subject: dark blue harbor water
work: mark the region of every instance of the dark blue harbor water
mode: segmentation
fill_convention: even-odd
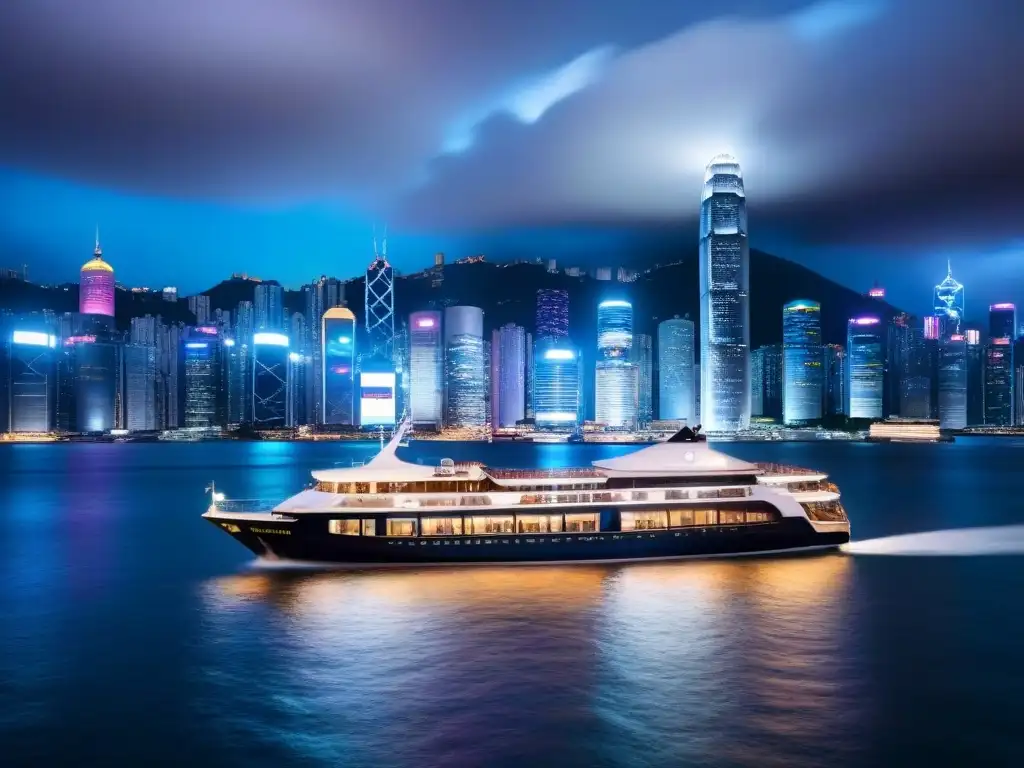
[[[441,569],[360,573],[283,571],[255,568],[247,552],[200,517],[210,479],[231,498],[285,497],[303,486],[310,470],[368,457],[374,445],[248,443],[0,446],[0,764],[7,766],[563,766],[1024,765],[1024,527],[985,531],[989,526],[1024,526],[1024,441],[975,438],[950,445],[754,444],[720,446],[739,456],[822,468],[840,485],[862,553],[613,566]],[[414,443],[405,457],[479,459],[501,466],[579,465],[628,447]],[[942,530],[923,539],[887,536]]]

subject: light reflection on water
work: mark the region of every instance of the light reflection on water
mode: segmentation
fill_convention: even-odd
[[[252,572],[213,580],[202,587],[204,619],[210,639],[199,699],[202,714],[241,742],[256,742],[329,763],[391,765],[547,764],[563,743],[579,744],[581,764],[623,764],[642,754],[657,763],[694,764],[712,755],[745,764],[784,765],[810,753],[842,755],[851,747],[836,731],[847,728],[851,712],[833,677],[847,659],[849,557],[827,555],[750,561],[699,562],[607,568],[589,567],[434,569],[365,573]],[[241,690],[263,702],[258,716],[233,717],[229,700]],[[261,635],[245,631],[249,623],[262,625]],[[256,661],[266,653],[275,657],[272,665]]]

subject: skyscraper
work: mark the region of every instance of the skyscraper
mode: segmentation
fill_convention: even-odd
[[[820,420],[822,416],[823,382],[820,308],[819,302],[807,300],[794,300],[783,306],[783,380],[784,384],[783,407],[784,424],[800,424]]]
[[[392,347],[395,333],[394,322],[394,276],[393,269],[387,259],[387,239],[385,234],[382,250],[378,253],[376,240],[374,240],[374,258],[367,269],[365,280],[365,307],[366,355],[380,358],[391,361],[393,353]]]
[[[660,419],[684,420],[691,424],[696,424],[695,383],[695,328],[692,320],[676,317],[659,323],[657,334],[658,340],[658,386],[659,392],[658,415]]]
[[[881,419],[883,415],[884,347],[881,321],[876,317],[865,316],[850,319],[848,323],[847,350],[847,393],[848,403],[847,414],[850,418],[865,419]]]
[[[493,427],[498,428],[513,428],[517,422],[525,418],[525,364],[527,352],[526,343],[527,335],[524,327],[509,323],[494,331],[491,348],[491,358],[492,392],[497,395],[496,402],[492,394]]]
[[[158,357],[155,339],[153,344],[135,343],[124,346],[125,388],[125,428],[131,431],[147,431],[159,429],[157,406]]]
[[[255,286],[255,330],[279,332],[284,330],[284,292],[282,286],[275,283],[267,282]]]
[[[202,294],[188,297],[188,303],[189,309],[195,316],[197,325],[202,326],[206,325],[210,322],[212,315],[210,297]]]
[[[436,430],[442,428],[442,410],[444,399],[444,350],[442,332],[442,317],[440,311],[413,312],[410,316],[410,417],[413,424]]]
[[[735,159],[726,154],[714,158],[706,168],[701,207],[700,274],[701,376],[701,413],[703,423],[707,431],[737,431],[749,427],[751,390],[749,336],[749,263],[746,204],[741,169]]]
[[[0,390],[8,395],[9,400],[0,404],[7,411],[5,420],[11,432],[29,433],[48,432],[55,429],[57,392],[58,388],[56,338],[53,334],[42,330],[17,329],[11,333],[8,359],[5,373],[5,380],[0,386]]]
[[[94,253],[93,258],[84,264],[80,271],[79,312],[83,314],[99,315],[113,317],[115,313],[115,280],[114,271],[110,264],[104,261],[97,231]]]
[[[824,387],[823,398],[823,414],[829,416],[841,415],[845,413],[846,369],[846,351],[842,345],[830,344],[823,348]]]
[[[923,326],[908,323],[904,326],[896,326],[895,332],[900,357],[896,362],[899,366],[897,380],[898,387],[896,412],[903,418],[928,419],[933,415],[932,398],[938,398],[937,366],[936,361],[938,339],[925,339]],[[889,328],[891,342],[894,334],[894,325]],[[893,369],[894,363],[890,362],[888,367]]]
[[[253,375],[252,398],[253,408],[252,423],[258,429],[277,429],[286,427],[288,387],[289,357],[289,338],[284,334],[269,332],[257,332],[253,338]]]
[[[965,334],[967,349],[967,426],[979,426],[985,423],[984,405],[986,348],[980,343],[980,332],[976,329],[967,329]]]
[[[956,333],[940,341],[938,375],[938,402],[940,427],[944,429],[962,429],[967,426],[967,413],[968,365],[966,337],[962,334]]]
[[[316,399],[323,405],[318,421],[323,424],[346,425],[351,426],[356,424],[355,405],[356,318],[350,310],[344,307],[331,307],[323,313],[317,335],[322,345],[317,358],[321,361],[322,369],[318,378],[322,383],[323,389]]]
[[[607,300],[599,303],[597,324],[598,344],[598,359],[596,365],[595,388],[595,419],[611,429],[636,430],[639,404],[638,399],[639,380],[637,366],[630,359],[633,343],[632,306],[629,302],[621,300]]]
[[[901,410],[901,394],[904,388],[904,381],[908,369],[910,350],[913,339],[913,319],[905,313],[900,313],[892,319],[888,326],[887,331],[884,378],[883,412],[886,417],[904,415]]]
[[[1013,399],[1012,395],[1013,349],[1011,341],[1006,337],[992,338],[986,350],[984,403],[985,425],[992,426],[1009,426],[1013,424]]]
[[[68,380],[68,420],[60,426],[70,431],[94,433],[109,431],[115,427],[118,375],[121,359],[120,345],[107,335],[97,333],[69,337],[64,340],[65,374]]]
[[[306,351],[312,355],[311,365],[305,367],[307,396],[307,421],[321,423],[323,418],[323,368],[321,330],[323,316],[328,309],[344,306],[344,285],[335,279],[323,276],[303,288],[307,326]]]
[[[536,332],[537,338],[549,337],[560,338],[569,336],[569,298],[568,291],[557,289],[541,289],[537,291],[536,314]]]
[[[445,309],[444,319],[446,378],[445,422],[448,427],[483,427],[486,423],[487,395],[483,330],[483,310],[477,307],[465,306],[453,306]]]
[[[1001,303],[989,306],[989,334],[990,340],[1005,338],[1012,340],[1016,338],[1016,309],[1013,303]]]
[[[633,348],[631,356],[638,371],[638,424],[643,427],[648,427],[653,419],[653,345],[651,337],[646,334],[635,334],[633,342]]]
[[[205,428],[221,426],[226,422],[223,374],[220,339],[214,334],[194,333],[184,340],[184,371],[185,377],[184,426],[190,428]]]
[[[951,263],[947,261],[947,274],[943,281],[935,286],[933,306],[935,316],[939,318],[940,334],[941,338],[945,339],[955,334],[960,334],[964,313],[964,287],[953,278],[951,272]]]
[[[760,347],[753,352],[751,369],[758,374],[752,377],[752,410],[754,414],[781,421],[783,415],[784,383],[784,357],[782,345],[769,345]]]
[[[534,347],[533,388],[534,417],[538,428],[574,431],[579,424],[582,401],[582,364],[578,351],[567,338],[550,336],[539,339]]]
[[[1013,345],[1013,358],[1014,364],[1012,388],[1013,402],[1014,426],[1024,426],[1024,335],[1020,335]]]

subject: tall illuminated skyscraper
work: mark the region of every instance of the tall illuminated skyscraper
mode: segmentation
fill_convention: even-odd
[[[483,309],[463,305],[445,308],[444,320],[446,379],[446,427],[481,427],[486,424],[487,394],[483,329]]]
[[[525,328],[509,323],[493,332],[491,348],[491,377],[492,392],[497,396],[496,401],[492,395],[492,418],[494,427],[510,428],[525,417],[525,380],[527,347],[526,346],[527,336]]]
[[[414,312],[410,316],[410,417],[414,425],[420,425],[439,431],[443,424],[444,381],[444,351],[441,313],[433,311]]]
[[[6,412],[3,419],[11,432],[18,433],[50,432],[55,428],[57,393],[58,387],[56,337],[47,331],[19,329],[12,332],[9,339],[9,358],[4,370],[0,368],[5,380],[0,383],[0,391],[9,396],[0,405]]]
[[[989,334],[990,340],[1001,338],[1007,338],[1012,341],[1016,335],[1016,306],[1011,303],[990,304],[989,311]]]
[[[986,347],[981,344],[980,330],[974,329],[967,329],[965,334],[967,349],[967,422],[968,426],[979,426],[985,423],[984,403]]]
[[[80,270],[79,313],[113,317],[115,313],[115,280],[114,271],[110,264],[104,261],[97,231],[93,258],[84,264]]]
[[[387,238],[385,234],[380,252],[374,239],[374,258],[367,269],[365,281],[365,309],[366,355],[380,358],[388,361],[392,360],[395,331],[394,322],[394,271],[387,259]]]
[[[784,374],[784,358],[782,345],[759,346],[751,355],[752,384],[751,395],[751,406],[753,415],[779,420],[783,417]]]
[[[938,373],[938,404],[940,427],[944,429],[962,429],[967,426],[967,412],[968,366],[966,337],[962,334],[956,333],[940,341]]]
[[[867,419],[882,419],[883,413],[884,354],[883,326],[878,318],[866,316],[850,319],[848,323],[847,350],[847,393],[848,407],[845,411],[850,418]]]
[[[286,426],[287,414],[289,359],[289,338],[284,334],[272,332],[257,332],[253,338],[253,349],[252,424],[258,429],[278,429]]]
[[[846,386],[846,351],[842,345],[830,344],[823,347],[823,368],[824,372],[823,413],[830,416],[845,414],[846,400],[845,394]]]
[[[540,289],[537,293],[536,316],[536,332],[538,339],[548,336],[558,338],[567,337],[569,333],[569,296],[567,291],[558,289]]]
[[[657,334],[658,352],[658,385],[659,393],[658,416],[661,419],[684,420],[691,424],[696,424],[695,382],[695,328],[692,320],[676,317],[659,323]]]
[[[943,281],[935,286],[933,304],[935,316],[939,318],[941,338],[946,339],[955,334],[962,334],[961,325],[963,321],[965,304],[964,287],[952,277],[951,268],[951,263],[947,261],[947,274]]]
[[[637,368],[638,374],[638,425],[642,427],[648,427],[653,419],[653,345],[651,336],[644,334],[635,334],[631,356],[633,363]]]
[[[820,420],[822,416],[823,386],[820,303],[808,300],[794,300],[783,306],[783,418],[785,424],[800,424]]]
[[[1009,426],[1013,424],[1013,394],[1012,390],[1013,356],[1013,346],[1009,339],[1001,337],[991,339],[986,351],[985,368],[984,412],[985,425],[994,426]]]
[[[598,359],[596,365],[595,388],[595,420],[611,429],[636,430],[639,406],[639,383],[638,368],[630,359],[633,343],[632,306],[627,300],[607,300],[599,303],[597,324],[598,344]]]
[[[740,166],[732,156],[719,155],[708,164],[705,175],[701,207],[700,274],[701,378],[701,417],[706,431],[735,431],[748,428],[750,419],[751,380],[749,338],[749,262],[746,202]]]
[[[351,426],[356,424],[355,409],[355,382],[356,318],[349,309],[342,307],[331,307],[323,313],[318,334],[321,344],[318,359],[322,362],[319,377],[323,388],[317,399],[321,404],[320,423]]]
[[[534,348],[535,360],[533,367],[534,405],[534,417],[539,428],[569,431],[575,430],[581,421],[582,395],[582,364],[579,353],[567,338],[547,336],[538,340]]]

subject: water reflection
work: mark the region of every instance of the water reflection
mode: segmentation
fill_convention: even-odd
[[[740,764],[783,765],[815,753],[840,754],[847,748],[840,732],[849,726],[848,697],[834,681],[850,660],[845,596],[852,560],[828,556],[596,568],[481,568],[361,573],[248,573],[212,581],[202,588],[206,633],[202,702],[237,695],[242,677],[262,691],[259,716],[234,717],[232,706],[204,707],[221,729],[290,755],[337,764],[413,765],[495,764],[492,744],[501,743],[501,764],[548,764],[561,744],[578,744],[577,760],[591,764],[630,762],[640,750],[655,763],[694,764],[715,755]]]

